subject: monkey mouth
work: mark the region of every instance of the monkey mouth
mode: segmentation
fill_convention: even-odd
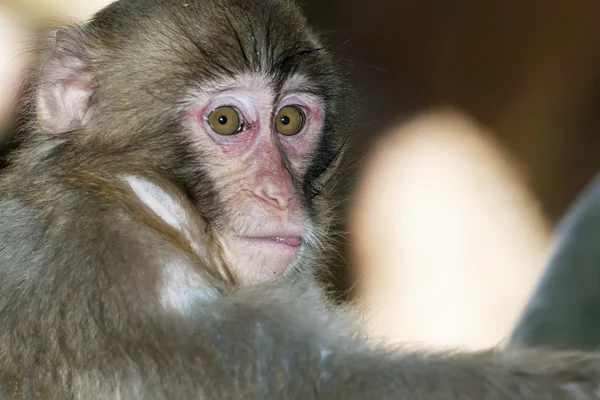
[[[271,237],[257,238],[260,240],[266,240],[271,241],[292,247],[299,247],[302,245],[302,241],[300,237],[298,236],[269,236]]]
[[[250,244],[261,245],[259,244],[270,245],[283,246],[291,248],[299,248],[302,244],[302,240],[300,236],[294,235],[270,235],[266,236],[244,236],[239,238],[246,241]]]

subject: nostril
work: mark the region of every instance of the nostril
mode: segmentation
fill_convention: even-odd
[[[252,191],[256,196],[270,205],[278,208],[284,210],[288,208],[294,197],[294,188],[290,174],[281,166],[273,165],[264,165],[256,177]]]
[[[289,204],[293,197],[292,189],[285,185],[280,185],[272,183],[267,183],[262,185],[261,185],[255,193],[259,197],[271,205],[275,206],[281,209],[285,209],[288,208]]]
[[[287,207],[290,201],[290,197],[285,195],[264,189],[260,191],[260,196],[269,203],[283,209]]]

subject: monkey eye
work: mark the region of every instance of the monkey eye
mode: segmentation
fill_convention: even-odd
[[[243,127],[242,121],[238,112],[234,107],[228,106],[221,106],[212,111],[207,117],[208,123],[215,132],[220,135],[231,135],[241,131]]]
[[[286,136],[291,136],[296,134],[302,130],[305,122],[305,114],[298,106],[290,105],[280,109],[275,118],[275,130],[279,133]]]

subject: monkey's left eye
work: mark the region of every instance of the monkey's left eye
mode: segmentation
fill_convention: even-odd
[[[283,135],[290,136],[294,135],[300,132],[304,126],[305,120],[305,116],[303,112],[300,108],[296,106],[290,105],[291,106],[286,106],[280,109],[275,118],[275,130],[279,133]]]
[[[231,135],[239,132],[242,128],[242,122],[239,114],[237,110],[230,106],[221,106],[212,111],[208,116],[208,122],[211,128],[219,135]]]

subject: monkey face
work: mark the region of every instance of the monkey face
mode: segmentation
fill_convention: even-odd
[[[90,162],[102,168],[104,181],[121,177],[150,211],[167,223],[175,246],[192,250],[201,268],[212,269],[212,264],[226,265],[240,284],[247,285],[288,276],[301,265],[306,271],[317,246],[323,249],[329,222],[325,215],[335,207],[326,199],[327,185],[347,127],[347,93],[333,57],[326,52],[295,6],[289,1],[199,0],[184,2],[166,0],[152,1],[143,9],[134,6],[136,2],[116,1],[82,28],[62,29],[53,33],[36,94],[36,117],[40,130],[51,139],[52,156],[61,160],[64,170],[79,171],[82,162]],[[207,12],[225,7],[227,12]],[[77,182],[89,182],[88,175]]]
[[[226,256],[228,264],[239,282],[243,284],[255,283],[275,279],[283,275],[287,268],[299,255],[312,234],[305,204],[302,200],[301,178],[306,172],[321,135],[324,113],[324,103],[322,98],[306,91],[302,77],[297,76],[287,80],[279,90],[275,90],[263,75],[247,74],[231,79],[223,79],[206,86],[212,89],[192,93],[192,105],[186,115],[186,128],[189,132],[194,154],[202,154],[202,162],[211,167],[204,170],[215,187],[220,203],[218,220],[213,224]]]

